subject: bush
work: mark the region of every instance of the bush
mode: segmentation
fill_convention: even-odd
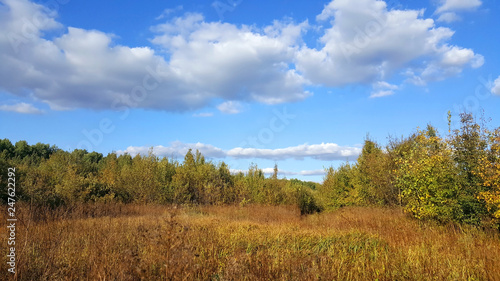
[[[300,210],[301,215],[305,215],[309,214],[318,213],[322,211],[322,207],[318,205],[315,199],[311,193],[311,191],[309,191],[301,187],[297,189],[297,203]]]

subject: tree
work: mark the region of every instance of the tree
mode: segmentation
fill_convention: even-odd
[[[273,173],[271,178],[275,180],[277,180],[278,176],[278,166],[276,162],[273,169]]]
[[[479,160],[479,165],[477,175],[482,179],[485,186],[488,189],[479,193],[478,199],[483,200],[485,202],[491,221],[489,222],[499,229],[500,225],[500,128],[497,129],[489,133],[488,139],[489,149],[486,155]]]
[[[58,150],[57,146],[52,146],[52,147],[48,144],[43,144],[39,142],[39,143],[36,144],[31,146],[32,155],[31,156],[38,162],[42,159],[48,159],[52,154]]]
[[[299,208],[301,215],[313,214],[314,213],[323,211],[321,206],[317,204],[316,200],[312,194],[312,192],[306,188],[300,187],[297,191],[297,204]]]
[[[225,162],[221,162],[218,167],[218,179],[220,187],[220,191],[221,195],[220,202],[223,203],[228,204],[236,202],[239,194],[238,193],[234,186],[234,181],[229,169],[229,167]]]
[[[0,157],[6,160],[14,157],[14,152],[15,148],[13,144],[7,139],[3,139],[1,140],[0,141]]]
[[[31,148],[25,140],[22,140],[15,143],[14,153],[17,158],[21,160],[30,155],[31,153]]]
[[[420,219],[435,219],[441,221],[461,220],[463,216],[458,198],[459,187],[456,178],[456,168],[453,162],[452,155],[452,151],[444,141],[431,131],[419,131],[407,140],[403,141],[400,148],[400,157],[395,159],[396,163],[395,178],[395,185],[401,189],[401,196],[405,210]],[[394,148],[398,150],[399,146]]]
[[[197,160],[194,156],[191,149],[189,149],[184,158],[183,164],[177,168],[176,173],[173,177],[172,183],[174,190],[174,202],[181,203],[196,203],[200,200],[198,190],[196,173],[197,163],[205,162],[197,152]]]
[[[392,184],[392,180],[390,160],[387,153],[385,153],[379,145],[369,139],[366,139],[363,147],[362,152],[357,161],[357,169],[353,170],[356,174],[354,184],[357,191],[358,201],[364,204],[373,204],[378,205],[391,204],[395,204],[397,200],[395,189]]]
[[[353,184],[354,176],[353,171],[354,167],[347,163],[336,169],[332,167],[328,168],[323,184],[320,190],[321,197],[323,198],[325,207],[331,209],[352,205],[360,205],[359,198],[355,193],[356,191]]]
[[[479,224],[481,220],[481,216],[486,215],[487,211],[486,207],[483,201],[477,199],[477,195],[488,190],[488,187],[483,184],[483,180],[479,175],[480,159],[486,157],[487,137],[482,130],[480,125],[475,121],[473,115],[468,113],[460,113],[461,128],[453,131],[449,141],[452,151],[452,156],[457,168],[457,176],[459,188],[458,199],[462,208],[463,217],[463,221],[474,224]]]

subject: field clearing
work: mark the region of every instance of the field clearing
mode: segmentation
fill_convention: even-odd
[[[18,274],[11,279],[26,280],[404,280],[500,280],[500,238],[498,234],[464,226],[434,224],[409,218],[398,209],[358,207],[340,209],[335,212],[301,216],[297,208],[290,206],[273,207],[256,205],[240,206],[181,207],[177,208],[153,205],[103,205],[99,206],[82,206],[69,210],[23,212],[28,206],[20,206],[16,243]],[[3,213],[1,229],[2,245],[7,245],[6,217]],[[2,272],[7,272],[6,255],[2,255]]]

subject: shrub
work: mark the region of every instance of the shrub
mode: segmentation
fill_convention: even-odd
[[[311,193],[311,191],[304,189],[306,188],[301,187],[297,189],[297,203],[300,210],[301,215],[311,214],[316,213],[318,213],[322,211],[322,207],[318,205],[314,197]]]

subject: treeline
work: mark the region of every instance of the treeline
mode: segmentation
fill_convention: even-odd
[[[44,144],[28,145],[24,140],[13,144],[8,139],[0,140],[1,197],[5,203],[7,188],[7,167],[16,167],[17,199],[34,204],[54,207],[76,203],[104,202],[176,204],[240,204],[255,203],[272,205],[297,204],[302,213],[311,213],[326,209],[335,209],[347,206],[399,206],[418,219],[429,219],[444,222],[457,222],[498,228],[500,224],[500,128],[492,130],[477,122],[471,114],[460,115],[461,123],[459,130],[449,130],[446,137],[441,137],[435,128],[429,125],[425,130],[418,130],[409,137],[390,140],[385,149],[370,139],[365,140],[362,152],[355,163],[346,163],[335,169],[329,168],[322,184],[296,180],[278,179],[278,169],[275,165],[274,174],[268,177],[255,165],[251,165],[246,173],[232,174],[228,166],[223,162],[216,163],[206,160],[200,152],[188,151],[182,162],[172,159],[156,157],[153,153],[132,157],[127,154],[119,155],[111,153],[104,157],[101,153],[77,150],[69,152]]]
[[[77,149],[71,152],[64,151],[56,147],[43,144],[28,145],[27,141],[20,141],[13,145],[8,139],[0,140],[0,159],[2,199],[5,203],[8,167],[16,167],[16,193],[18,199],[33,204],[55,207],[77,203],[102,202],[177,204],[241,204],[254,203],[274,205],[287,204],[298,204],[304,214],[320,210],[314,200],[319,184],[297,180],[278,179],[278,167],[275,165],[274,174],[268,178],[256,165],[251,165],[247,173],[232,174],[224,162],[216,163],[206,160],[200,152],[188,151],[182,163],[176,160],[158,157],[151,153],[146,156],[138,155],[132,158],[129,154],[118,155],[112,152],[105,157],[100,153]]]
[[[407,212],[420,219],[429,219],[445,222],[450,221],[498,228],[500,224],[500,128],[490,130],[483,124],[479,124],[471,114],[464,113],[460,115],[461,124],[459,129],[449,131],[447,137],[441,137],[436,130],[429,124],[425,130],[418,130],[410,136],[402,139],[392,139],[384,149],[368,138],[356,163],[351,164],[347,163],[336,169],[329,168],[318,197],[327,208],[336,208],[352,205],[400,205]],[[449,114],[449,127],[452,121]]]

